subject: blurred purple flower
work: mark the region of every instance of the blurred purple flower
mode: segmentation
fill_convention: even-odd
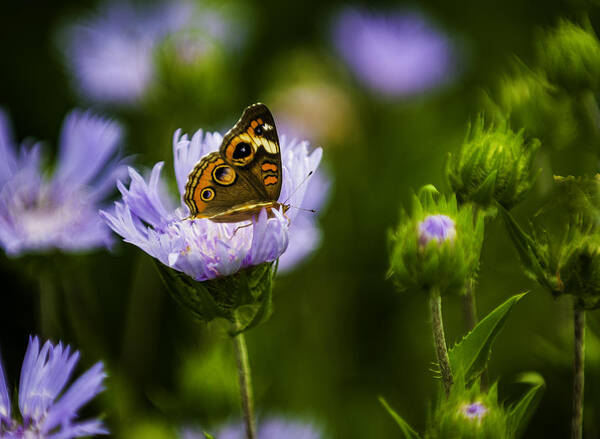
[[[424,246],[431,241],[434,240],[439,242],[444,241],[450,241],[454,240],[456,233],[455,222],[449,217],[445,215],[440,214],[436,215],[428,215],[419,225],[419,245]]]
[[[450,40],[420,13],[415,11],[399,11],[390,13],[378,12],[371,13],[357,8],[346,8],[336,18],[333,31],[333,40],[338,51],[360,80],[377,93],[394,97],[403,97],[418,94],[448,82],[456,72],[455,54]]]
[[[30,337],[29,343],[22,366],[18,394],[18,405],[21,416],[16,418],[11,414],[12,404],[4,371],[0,362],[0,437],[19,439],[64,439],[108,433],[99,420],[77,421],[77,411],[103,390],[102,383],[105,377],[102,363],[97,363],[75,381],[63,392],[68,381],[79,358],[79,351],[72,353],[68,345],[65,349],[62,344],[52,345],[48,340],[40,350],[38,337]]]
[[[321,439],[323,436],[321,431],[313,424],[276,418],[271,418],[262,423],[258,426],[257,439]],[[216,439],[245,439],[244,427],[240,424],[224,426],[215,436]],[[203,434],[187,430],[181,436],[182,439],[205,439]]]
[[[193,2],[181,0],[148,5],[137,5],[129,1],[111,2],[100,8],[97,13],[84,20],[77,21],[64,28],[59,41],[80,94],[93,101],[128,105],[136,103],[145,95],[155,78],[155,50],[166,36],[185,30],[199,30],[205,41],[196,33],[196,43],[200,48],[195,50],[188,38],[184,40],[183,55],[199,54],[203,53],[202,47],[213,40],[234,44],[234,36],[240,33],[231,30],[228,22],[219,11],[205,8],[200,11]]]
[[[159,162],[154,166],[148,182],[133,169],[128,170],[132,181],[128,188],[119,182],[118,186],[122,196],[122,202],[116,202],[114,212],[100,212],[111,228],[128,242],[134,244],[169,267],[185,273],[199,282],[233,274],[243,268],[277,260],[289,246],[288,223],[294,223],[298,213],[298,209],[290,209],[285,217],[282,212],[274,211],[274,217],[269,219],[264,209],[253,222],[253,227],[239,228],[240,223],[216,223],[206,219],[184,219],[190,214],[182,200],[188,176],[195,165],[203,156],[218,149],[223,137],[218,133],[204,133],[199,129],[190,140],[177,129],[173,138],[175,172],[179,193],[179,200],[176,204],[165,193],[160,175],[164,162]],[[279,199],[298,207],[305,206],[306,185],[299,185],[311,171],[315,171],[323,154],[320,148],[309,153],[308,142],[287,142],[283,135],[281,141],[283,172],[282,190]]]
[[[118,163],[117,147],[121,137],[121,129],[117,124],[87,112],[75,110],[65,118],[60,138],[58,162],[51,177],[41,167],[40,144],[16,146],[5,113],[0,110],[0,153],[3,159],[0,165],[0,244],[9,255],[18,255],[25,252],[43,251],[55,248],[67,251],[77,251],[108,245],[111,240],[110,232],[98,215],[98,210],[102,201],[114,188],[114,183],[125,168]]]

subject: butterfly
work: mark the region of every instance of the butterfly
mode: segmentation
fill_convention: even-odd
[[[207,218],[215,222],[227,223],[248,220],[257,215],[262,209],[266,209],[269,216],[273,216],[272,210],[283,209],[284,213],[289,209],[289,205],[277,201],[281,192],[282,176],[281,154],[278,136],[273,117],[267,106],[261,103],[256,103],[246,108],[238,121],[225,135],[218,151],[208,154],[199,161],[189,175],[185,188],[184,201],[190,212],[189,218]]]

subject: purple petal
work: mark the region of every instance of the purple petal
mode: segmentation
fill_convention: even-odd
[[[73,110],[65,119],[59,143],[60,147],[58,168],[54,178],[56,183],[65,187],[88,185],[93,178],[106,166],[108,161],[116,152],[117,146],[122,136],[122,129],[115,123],[94,115],[90,111]]]

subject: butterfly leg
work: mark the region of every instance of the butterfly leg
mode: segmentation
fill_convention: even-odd
[[[288,228],[291,224],[291,219],[288,217],[286,213],[285,213],[282,215],[286,218],[287,222],[287,223]]]
[[[252,226],[252,224],[251,222],[244,225],[236,227],[234,231],[233,235],[234,237],[238,230],[248,227]]]

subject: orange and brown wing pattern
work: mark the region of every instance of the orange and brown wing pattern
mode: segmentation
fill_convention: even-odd
[[[185,190],[184,201],[189,208],[191,217],[196,218],[209,217],[223,212],[234,206],[245,203],[252,198],[253,188],[245,181],[239,178],[238,172],[223,159],[218,152],[213,152],[202,159],[195,167],[189,175]]]
[[[241,118],[225,136],[218,152],[213,152],[202,158],[189,175],[185,190],[184,201],[190,211],[190,218],[206,218],[220,222],[232,222],[249,219],[262,209],[270,210],[279,206],[277,202],[281,189],[282,177],[281,158],[278,137],[273,117],[265,104],[254,104],[244,110]]]
[[[243,169],[241,175],[248,180],[257,190],[257,200],[264,200],[277,201],[281,188],[281,159],[278,135],[272,114],[264,104],[257,103],[247,108],[240,119],[236,124],[225,136],[220,150],[225,159],[235,167]]]

